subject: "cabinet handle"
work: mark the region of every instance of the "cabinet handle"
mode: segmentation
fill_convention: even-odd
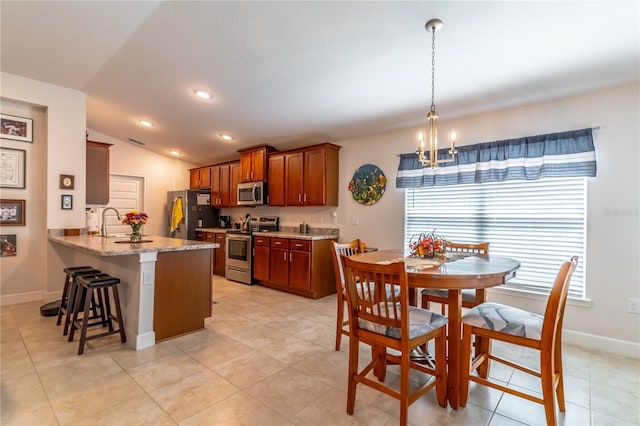
[[[301,200],[301,194],[299,194],[298,197],[298,201],[300,204]]]
[[[292,253],[290,253],[289,256],[289,261],[291,264],[292,260]]]
[[[308,202],[307,201],[307,195],[305,192],[304,197],[304,203]]]
[[[283,261],[285,261],[286,263],[287,259],[287,254],[285,251],[283,254]]]

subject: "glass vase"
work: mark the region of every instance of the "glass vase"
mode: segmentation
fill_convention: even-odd
[[[140,228],[132,227],[132,231],[129,238],[130,238],[130,242],[134,243],[139,242],[142,240],[142,235],[140,231]]]

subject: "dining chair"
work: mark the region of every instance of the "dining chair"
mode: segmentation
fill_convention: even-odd
[[[363,243],[360,239],[356,239],[350,242],[342,243],[332,242],[332,254],[334,266],[336,289],[337,308],[336,331],[335,350],[339,352],[341,345],[341,338],[343,334],[349,336],[349,331],[347,327],[350,321],[344,319],[345,290],[344,279],[344,274],[342,266],[341,257],[364,252],[364,247]]]
[[[364,384],[395,398],[400,401],[400,425],[406,425],[409,405],[435,387],[437,401],[442,407],[446,406],[447,381],[446,372],[446,338],[445,329],[448,319],[440,314],[409,305],[409,288],[405,265],[402,261],[385,265],[358,262],[348,257],[342,257],[345,280],[345,289],[350,325],[347,409],[348,414],[353,414],[355,406],[357,384]],[[396,390],[383,382],[366,376],[377,367],[385,367],[387,362],[400,365],[400,389]],[[423,364],[411,358],[411,351],[434,340],[434,350],[435,360]],[[410,368],[430,375],[419,388],[410,393]],[[361,342],[370,345],[372,349],[372,360],[359,371],[359,351]],[[389,284],[396,286],[400,291],[385,291]],[[417,377],[412,376],[412,388]]]
[[[558,407],[561,412],[565,411],[562,362],[562,347],[561,343],[563,318],[570,281],[578,262],[578,256],[573,256],[570,261],[563,262],[556,277],[547,302],[544,315],[537,314],[500,304],[487,302],[474,307],[463,316],[462,364],[461,381],[461,406],[465,406],[469,392],[469,382],[472,381],[544,405],[547,425],[556,425],[555,403],[557,398]],[[541,380],[542,398],[493,381],[488,378],[471,373],[485,363],[488,367],[489,361],[495,361],[536,377]],[[495,340],[539,350],[539,369],[535,370],[511,360],[494,355],[491,351],[491,340]],[[471,343],[472,335],[480,339],[480,349],[476,348],[476,356],[471,360]]]
[[[448,302],[448,290],[444,289],[425,289],[421,291],[421,306],[429,310],[431,302],[439,303],[441,307],[441,312],[444,316]],[[451,253],[456,253],[474,255],[481,255],[489,253],[489,242],[484,242],[476,244],[455,243],[447,241],[445,247],[446,252]],[[464,289],[462,292],[462,307],[467,308],[472,308],[485,301],[485,289]]]

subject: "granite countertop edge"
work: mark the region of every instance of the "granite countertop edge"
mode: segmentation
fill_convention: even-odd
[[[305,233],[281,231],[268,231],[266,232],[253,232],[252,235],[255,236],[274,237],[285,238],[309,240],[314,240],[337,239],[340,237],[334,233]],[[226,233],[237,230],[229,228],[196,228],[196,231],[215,233]]]
[[[48,235],[48,240],[58,244],[101,256],[116,256],[155,252],[185,251],[192,250],[211,249],[220,247],[219,243],[177,239],[165,237],[151,236],[143,236],[143,240],[152,240],[152,242],[144,243],[117,243],[117,241],[125,241],[127,237],[117,238],[105,238],[98,236],[89,236],[85,235],[77,236],[64,236]]]

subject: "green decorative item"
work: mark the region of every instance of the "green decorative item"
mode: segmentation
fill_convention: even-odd
[[[352,178],[348,187],[353,197],[358,203],[366,205],[372,205],[379,201],[385,191],[387,180],[382,170],[378,167],[372,164],[364,164],[357,169]]]

